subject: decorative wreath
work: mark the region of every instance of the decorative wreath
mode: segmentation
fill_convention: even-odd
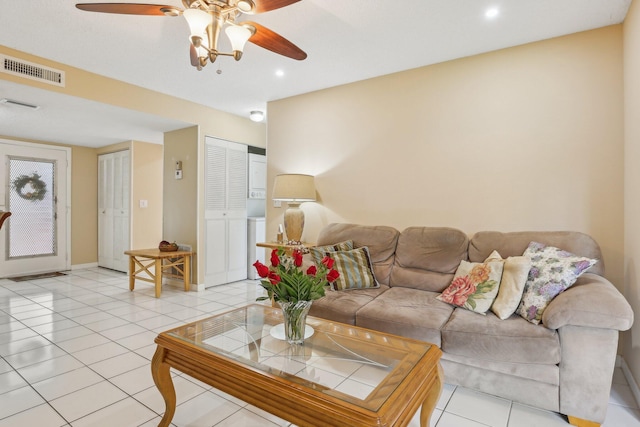
[[[44,197],[47,191],[45,182],[41,180],[41,176],[34,172],[32,175],[22,175],[13,180],[12,185],[16,192],[21,198],[32,201],[39,200],[43,200]],[[25,190],[26,185],[30,187]]]

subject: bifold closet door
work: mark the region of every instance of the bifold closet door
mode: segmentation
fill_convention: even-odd
[[[215,138],[207,137],[205,147],[205,271],[205,286],[208,287],[245,279],[247,278],[247,170],[248,146]]]
[[[130,249],[130,195],[131,182],[130,173],[130,152],[128,150],[99,156],[98,183],[98,265],[104,267],[124,272],[128,272],[128,257],[124,255],[124,251]]]

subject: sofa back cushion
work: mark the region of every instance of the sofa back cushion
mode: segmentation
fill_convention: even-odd
[[[348,240],[352,240],[355,248],[367,246],[375,277],[379,284],[388,285],[391,268],[394,262],[394,255],[400,232],[392,227],[384,226],[371,226],[351,224],[335,223],[326,226],[320,231],[316,245],[328,245]]]
[[[469,261],[474,262],[482,262],[490,255],[493,250],[497,250],[503,258],[522,255],[532,241],[542,243],[548,246],[553,246],[580,256],[599,260],[587,272],[604,276],[604,264],[599,246],[593,238],[584,233],[571,231],[541,231],[507,232],[483,231],[475,234],[471,239],[469,245]]]
[[[436,292],[441,292],[450,284],[461,261],[466,260],[469,240],[466,234],[459,230],[453,228],[437,227],[409,227],[400,234],[397,245],[395,263],[391,273],[390,286],[398,286],[419,289]]]

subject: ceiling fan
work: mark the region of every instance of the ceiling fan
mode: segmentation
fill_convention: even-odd
[[[247,41],[278,54],[297,60],[304,60],[308,55],[290,41],[271,30],[257,23],[250,21],[236,21],[241,15],[262,13],[288,6],[301,0],[182,0],[185,10],[169,5],[130,3],[85,3],[75,4],[78,9],[86,11],[106,13],[158,16],[183,16],[188,22],[191,33],[190,57],[192,65],[200,70],[209,62],[213,63],[219,56],[232,56],[236,61],[240,60]],[[223,27],[231,43],[232,53],[218,51],[218,42],[220,33]]]

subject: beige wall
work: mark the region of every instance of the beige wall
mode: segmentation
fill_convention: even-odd
[[[163,216],[163,146],[139,141],[132,141],[131,162],[132,173],[131,230],[131,238],[132,248],[155,248],[163,238],[163,228],[162,224]],[[140,200],[147,200],[147,208],[140,208]]]
[[[413,225],[457,227],[469,234],[482,230],[576,230],[592,234],[602,246],[608,277],[621,289],[623,281],[623,142],[622,27],[618,25],[430,66],[268,103],[268,180],[270,187],[277,173],[308,173],[316,176],[319,203],[303,203],[307,223],[303,239],[313,242],[320,228],[331,221],[390,225],[401,229]],[[267,212],[267,235],[272,239],[284,212],[269,205]]]
[[[97,263],[98,244],[97,227],[98,229],[97,184],[98,175],[97,166],[97,151],[93,148],[72,146],[71,212],[71,266],[78,265]]]
[[[640,162],[640,2],[635,0],[631,6],[624,23],[624,79],[625,95],[624,99],[625,131],[625,231],[625,262],[624,269],[625,273],[624,290],[625,296],[632,306],[637,318],[640,314],[640,195],[637,190],[640,186],[640,170],[638,166]],[[637,319],[631,332],[624,333],[623,345],[623,356],[634,375],[636,381],[640,380],[640,330]]]
[[[164,206],[163,235],[166,240],[191,245],[193,249],[197,249],[198,236],[197,231],[198,206],[197,202],[198,188],[198,148],[199,130],[196,126],[165,133],[164,146]],[[174,178],[176,161],[182,161],[183,177],[180,181]],[[193,279],[197,278],[197,262],[192,267]]]

